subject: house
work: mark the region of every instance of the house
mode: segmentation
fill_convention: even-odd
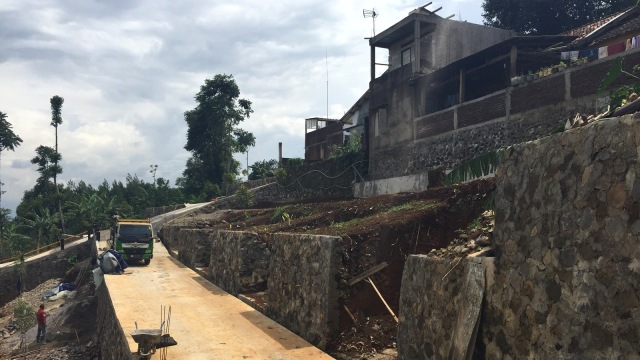
[[[417,191],[428,187],[428,172],[436,168],[448,169],[483,153],[516,143],[532,140],[551,134],[578,112],[587,114],[599,111],[608,104],[608,94],[598,92],[598,87],[610,68],[613,58],[624,57],[624,68],[631,73],[633,64],[640,63],[640,53],[635,40],[640,33],[639,6],[565,34],[541,36],[518,36],[508,31],[442,18],[422,8],[414,10],[404,19],[371,39],[371,80],[369,88],[369,118],[368,127],[369,181],[356,185],[356,195],[365,196],[388,192]],[[375,77],[375,48],[389,49],[389,68],[383,75]],[[615,85],[631,83],[632,78],[620,78]]]
[[[369,112],[369,93],[367,90],[346,113],[339,119],[317,118],[318,117],[305,119],[305,160],[311,161],[324,160],[330,157],[335,146],[342,146],[348,143],[352,136],[358,136],[366,147],[366,140],[364,136]]]

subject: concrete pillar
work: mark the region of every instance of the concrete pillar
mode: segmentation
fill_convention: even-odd
[[[282,167],[282,142],[279,142],[279,163],[278,161],[279,167]]]
[[[414,48],[415,52],[414,56],[413,67],[412,65],[414,75],[420,71],[420,58],[421,54],[420,33],[420,22],[419,20],[415,20],[414,25]]]
[[[371,80],[372,82],[375,78],[375,47],[376,46],[372,45],[370,47],[370,66],[371,76]]]
[[[508,80],[510,84],[511,78],[517,77],[516,65],[517,67],[517,46],[513,45],[511,48],[510,57],[510,77]]]
[[[460,69],[459,76],[459,104],[462,104],[465,100],[465,79],[466,73],[465,69]]]

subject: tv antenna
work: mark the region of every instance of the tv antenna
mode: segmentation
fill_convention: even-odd
[[[370,17],[372,18],[373,26],[373,37],[375,37],[375,18],[379,15],[376,11],[375,9],[370,10],[366,9],[363,9],[363,17],[366,18]]]

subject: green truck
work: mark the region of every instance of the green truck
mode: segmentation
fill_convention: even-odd
[[[142,219],[116,219],[111,230],[110,243],[111,247],[121,254],[124,260],[128,262],[135,261],[142,261],[147,266],[153,257],[153,246],[156,238],[150,221]]]

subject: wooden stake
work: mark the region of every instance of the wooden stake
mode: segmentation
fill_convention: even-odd
[[[389,306],[377,288],[373,282],[370,277],[367,277],[367,280],[371,285],[378,295],[389,312],[393,317],[397,324],[399,322],[398,318]]]
[[[344,308],[351,319],[356,326],[356,327],[360,327],[354,316],[347,307],[346,305],[343,305]]]

